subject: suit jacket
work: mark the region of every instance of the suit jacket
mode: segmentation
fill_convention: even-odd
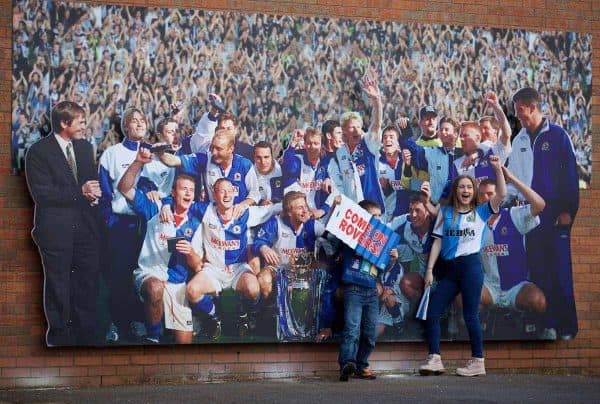
[[[70,249],[73,245],[73,237],[76,231],[89,231],[97,240],[100,236],[99,213],[98,207],[91,207],[89,202],[82,194],[81,186],[88,180],[97,180],[98,178],[92,146],[85,140],[76,140],[72,141],[77,168],[78,178],[76,182],[64,155],[54,135],[50,135],[41,139],[30,147],[26,155],[25,162],[26,176],[29,189],[35,203],[34,228],[32,232],[32,236],[40,248]]]

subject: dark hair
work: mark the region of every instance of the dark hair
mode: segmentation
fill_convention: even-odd
[[[426,206],[428,199],[428,197],[426,193],[422,191],[414,191],[409,194],[409,205],[411,205],[415,203],[421,203]]]
[[[327,121],[323,123],[321,130],[322,134],[325,136],[328,134],[333,134],[334,131],[336,127],[341,127],[339,121],[335,120],[327,120]]]
[[[540,96],[537,90],[533,88],[529,87],[523,87],[516,92],[513,96],[513,102],[520,101],[528,105],[534,104],[538,105],[540,102]]]
[[[172,118],[165,118],[161,120],[158,122],[156,129],[157,136],[159,136],[163,131],[167,124],[172,123],[178,123]]]
[[[455,133],[459,133],[458,132],[460,126],[458,122],[454,119],[452,117],[444,116],[438,120],[438,128],[440,128],[442,123],[448,123],[453,126]]]
[[[175,189],[176,187],[177,182],[180,180],[188,180],[194,183],[195,186],[195,178],[192,176],[188,174],[178,174],[175,178],[173,182],[172,188]]]
[[[272,156],[273,153],[272,148],[272,144],[266,141],[260,141],[254,145],[254,150],[256,150],[258,148],[268,148],[270,151]]]
[[[481,180],[479,184],[479,187],[490,185],[492,185],[496,186],[497,184],[495,180],[490,178],[486,178],[482,180]]]
[[[61,122],[65,123],[67,126],[71,125],[72,121],[77,118],[81,116],[85,116],[85,112],[83,108],[76,103],[71,101],[62,101],[55,105],[51,112],[51,122],[52,130],[56,133],[60,133],[62,130],[61,126]]]
[[[358,204],[359,206],[368,211],[374,208],[381,209],[380,205],[377,202],[370,200],[365,199],[365,200],[360,201]]]
[[[382,136],[385,132],[392,131],[396,133],[396,139],[399,139],[401,135],[400,132],[397,127],[391,125],[386,127],[382,130]]]

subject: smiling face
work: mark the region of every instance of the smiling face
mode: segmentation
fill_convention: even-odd
[[[494,184],[487,183],[483,183],[479,185],[478,192],[478,204],[482,204],[489,201],[495,196],[496,192],[496,185]]]
[[[233,142],[231,142],[224,136],[215,136],[212,141],[210,149],[213,160],[215,164],[223,165],[227,165],[233,159],[234,146]]]
[[[453,149],[456,145],[457,135],[455,128],[451,123],[447,122],[441,123],[438,131],[438,135],[442,143],[443,147],[449,150]]]
[[[213,193],[216,206],[219,211],[227,210],[233,207],[234,204],[235,192],[233,184],[227,180],[221,181],[218,180],[215,184]]]
[[[493,143],[494,145],[497,141],[498,129],[494,128],[492,125],[491,121],[487,120],[485,120],[480,122],[481,135],[482,141],[489,141]]]
[[[437,115],[430,113],[425,113],[419,121],[419,126],[424,136],[429,138],[435,136],[436,131],[437,119]]]
[[[194,200],[195,185],[194,181],[190,178],[184,176],[176,180],[175,186],[171,193],[174,199],[174,204],[176,212],[179,213],[187,211]]]
[[[72,140],[82,139],[85,135],[86,125],[86,121],[83,115],[77,115],[67,126],[67,122],[61,121],[61,127],[62,129],[61,134],[64,138]]]
[[[462,210],[470,209],[474,204],[476,196],[475,191],[475,186],[474,182],[472,178],[468,176],[460,176],[455,180],[453,201],[454,205],[457,209]]]
[[[288,200],[284,200],[285,210],[285,214],[289,219],[292,226],[297,227],[301,224],[307,222],[311,217],[310,211],[307,203],[305,195],[299,192],[294,192],[286,194]]]
[[[416,228],[420,228],[424,226],[424,225],[428,226],[430,217],[429,213],[423,203],[419,201],[420,202],[414,202],[409,205],[409,217],[411,222]]]
[[[535,131],[541,123],[543,118],[537,106],[537,104],[533,103],[527,103],[523,101],[519,100],[514,102],[514,108],[515,114],[519,120],[522,126],[527,129],[530,133]]]
[[[383,134],[382,139],[383,150],[386,155],[391,155],[399,152],[400,148],[398,141],[398,136],[396,131],[391,129],[387,129]]]
[[[140,141],[144,139],[146,135],[147,125],[145,117],[139,111],[134,111],[128,118],[125,129],[127,136],[130,140],[136,141]]]

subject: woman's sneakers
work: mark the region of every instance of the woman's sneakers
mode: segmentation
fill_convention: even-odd
[[[456,368],[456,374],[460,376],[464,376],[469,377],[475,376],[486,375],[486,372],[484,364],[484,358],[479,358],[473,357],[467,361],[466,366],[461,368]]]
[[[440,354],[429,354],[425,363],[425,364],[421,365],[419,369],[419,373],[424,376],[433,375],[439,375],[444,373],[445,369],[442,362]]]

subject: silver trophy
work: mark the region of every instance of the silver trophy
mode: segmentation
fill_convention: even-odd
[[[289,264],[277,272],[277,293],[278,305],[277,328],[277,338],[281,341],[290,341],[313,340],[317,330],[317,316],[319,311],[322,286],[325,272],[321,269],[313,269],[314,255],[309,251],[290,258]]]

